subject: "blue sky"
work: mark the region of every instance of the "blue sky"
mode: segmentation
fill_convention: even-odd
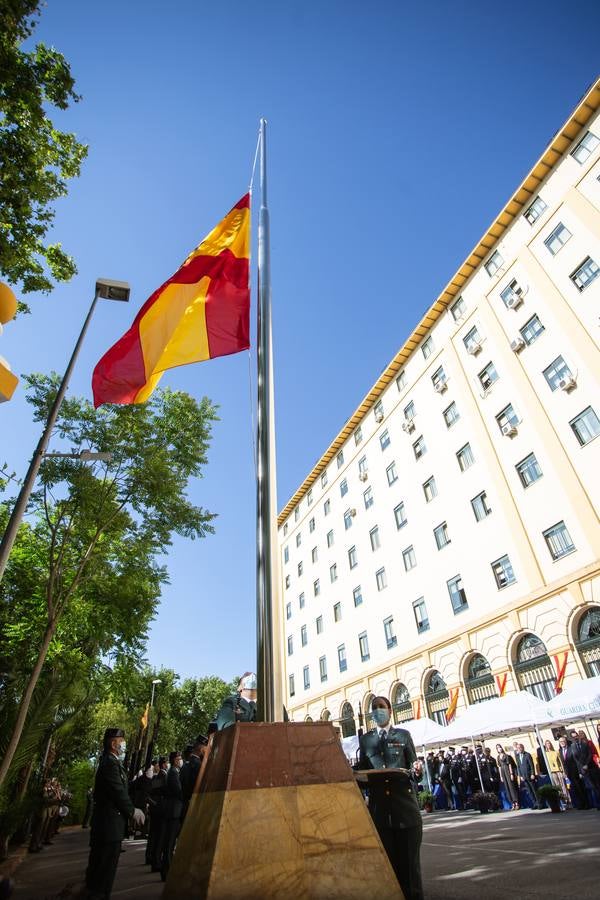
[[[91,397],[90,374],[99,357],[127,328],[138,308],[247,189],[260,115],[269,119],[269,196],[271,212],[279,506],[288,499],[532,165],[599,71],[597,2],[506,2],[499,6],[470,2],[355,2],[351,0],[260,0],[214,5],[190,0],[85,3],[49,0],[36,35],[67,55],[83,101],[54,120],[91,146],[81,177],[58,205],[54,235],[77,260],[79,275],[49,296],[28,296],[32,314],[6,327],[0,348],[17,372],[64,370],[99,275],[131,281],[131,304],[101,304],[78,363],[71,390]],[[175,540],[167,562],[171,578],[150,636],[149,661],[174,667],[182,676],[216,674],[228,678],[255,665],[255,523],[248,355],[242,354],[167,373],[162,384],[212,399],[221,409],[204,477],[192,486],[191,497],[219,515],[216,534],[199,543]],[[0,409],[0,458],[22,475],[39,433],[21,391]]]

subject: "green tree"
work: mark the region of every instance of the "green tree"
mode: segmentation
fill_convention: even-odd
[[[87,154],[87,147],[77,141],[76,135],[56,130],[47,112],[54,107],[63,110],[81,98],[76,93],[69,65],[61,53],[40,43],[27,51],[21,47],[33,33],[39,13],[40,0],[0,0],[0,270],[9,282],[22,284],[23,293],[35,291],[50,292],[54,281],[67,281],[77,272],[73,259],[62,250],[60,243],[47,243],[47,236],[55,215],[52,203],[67,193],[67,180],[79,175],[82,162]]]
[[[186,494],[190,478],[201,475],[216,410],[206,397],[198,402],[183,392],[156,391],[151,401],[143,405],[94,408],[87,400],[71,396],[63,403],[56,428],[61,436],[78,449],[92,448],[111,454],[111,459],[90,466],[73,459],[46,459],[30,507],[31,521],[21,530],[0,588],[0,642],[5,660],[16,654],[26,675],[19,690],[14,722],[0,762],[0,787],[6,778],[21,739],[36,686],[44,670],[63,663],[63,653],[73,653],[73,665],[85,657],[94,661],[99,653],[141,652],[145,643],[146,627],[154,612],[167,571],[159,562],[175,533],[194,539],[213,531],[212,514],[190,502]],[[58,378],[37,375],[26,379],[35,420],[44,421],[55,394]]]

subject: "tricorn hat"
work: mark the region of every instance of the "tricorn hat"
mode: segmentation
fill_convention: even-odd
[[[115,728],[106,728],[104,735],[104,740],[103,738],[105,744],[116,738],[125,738],[125,733],[123,729]]]

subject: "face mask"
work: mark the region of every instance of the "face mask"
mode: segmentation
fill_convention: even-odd
[[[126,744],[125,742],[121,744],[120,743],[119,749],[117,754],[119,761],[124,761],[126,754]]]
[[[150,768],[145,772],[146,777],[151,779],[154,775],[154,772],[152,768]]]
[[[376,708],[372,711],[372,715],[375,722],[379,727],[385,726],[389,720],[389,711],[385,708]]]
[[[183,766],[183,764],[184,762],[182,758],[177,761],[176,765],[180,770]]]

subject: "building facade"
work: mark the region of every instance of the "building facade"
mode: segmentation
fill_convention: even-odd
[[[546,699],[571,680],[600,674],[600,166],[600,80],[580,103],[506,206],[279,515],[279,533],[287,703],[291,719],[337,720],[346,736],[369,719],[370,699],[378,693],[391,697],[397,722],[427,714],[442,724],[467,705],[524,688]]]

